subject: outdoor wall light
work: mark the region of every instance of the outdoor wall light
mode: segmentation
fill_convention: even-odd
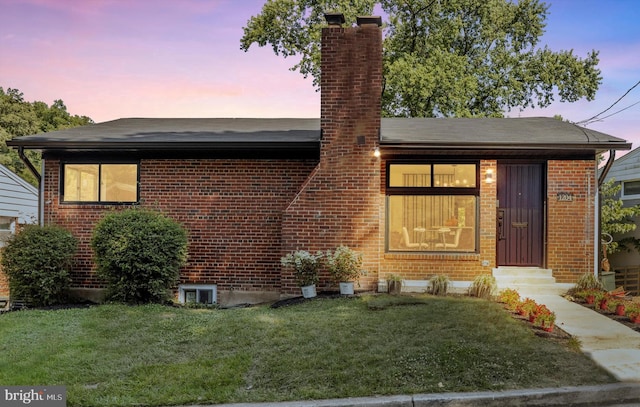
[[[378,158],[382,155],[381,154],[379,147],[375,147],[373,153],[374,157]]]
[[[493,169],[487,169],[485,175],[485,182],[489,184],[494,182],[493,175]]]

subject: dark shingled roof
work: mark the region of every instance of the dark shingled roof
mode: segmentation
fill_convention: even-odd
[[[385,147],[447,149],[455,148],[474,149],[526,149],[586,149],[591,150],[630,149],[631,144],[622,139],[556,119],[543,117],[530,117],[528,118],[393,118],[383,119],[381,126],[381,145]]]
[[[144,151],[215,150],[315,151],[319,151],[321,135],[319,119],[225,119],[187,118],[177,119],[155,118],[128,118],[46,133],[16,138],[6,143],[11,146],[48,151],[85,151],[136,150]],[[631,144],[622,139],[552,118],[382,118],[379,143],[383,149],[417,149],[514,150],[575,150],[602,151],[614,149],[630,149]]]
[[[283,148],[318,149],[320,137],[320,119],[237,119],[229,118],[217,119],[195,118],[127,118],[112,121],[17,138],[6,144],[13,146],[21,146],[28,149],[55,150],[115,150],[119,149],[138,150],[185,150],[218,148],[233,149],[276,149]]]

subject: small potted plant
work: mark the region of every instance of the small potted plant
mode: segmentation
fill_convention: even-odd
[[[640,323],[640,304],[633,302],[631,302],[625,306],[625,311],[626,315],[631,321],[632,322],[636,323]]]
[[[534,320],[534,324],[540,327],[547,332],[551,332],[553,329],[556,317],[555,313],[551,311],[544,305],[540,305],[537,310]]]
[[[297,250],[281,258],[281,264],[286,267],[289,267],[293,269],[296,280],[302,291],[303,297],[308,298],[316,297],[316,285],[319,279],[319,270],[321,265],[322,253],[320,252],[314,255],[307,251],[303,250]]]
[[[621,316],[625,316],[625,306],[626,300],[612,296],[607,302],[607,310],[611,313]]]
[[[514,289],[507,288],[500,292],[498,299],[499,299],[499,302],[504,303],[506,308],[511,312],[515,312],[517,308],[520,303],[520,296],[518,292]]]
[[[585,302],[587,304],[594,304],[596,299],[596,297],[601,291],[602,290],[591,288],[587,288],[585,289],[577,290],[574,295],[574,297],[580,300]]]
[[[605,291],[600,290],[596,290],[595,292],[594,290],[594,304],[596,309],[602,310],[606,310],[607,308],[607,302],[609,299],[609,294]]]
[[[529,298],[525,298],[519,305],[518,310],[520,314],[526,318],[529,318],[532,323],[538,308],[538,304],[533,299]]]
[[[391,274],[387,275],[386,280],[388,293],[391,294],[396,295],[401,293],[402,285],[402,278],[399,274]]]
[[[359,278],[362,273],[362,254],[358,253],[346,246],[342,245],[332,251],[327,251],[325,255],[325,261],[332,280],[339,285],[340,293],[344,295],[350,295],[354,294],[354,282]]]

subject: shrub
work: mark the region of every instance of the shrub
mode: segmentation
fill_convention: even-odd
[[[469,295],[481,298],[489,299],[492,295],[496,288],[496,283],[495,278],[491,275],[477,275],[473,281],[469,289]]]
[[[435,275],[430,279],[431,291],[432,295],[446,296],[448,290],[449,280],[448,276],[444,275]]]
[[[362,254],[354,251],[347,246],[341,245],[333,251],[327,251],[325,255],[325,259],[327,267],[332,279],[335,283],[356,281],[362,273]]]
[[[77,246],[77,240],[68,230],[55,226],[47,226],[27,225],[11,238],[2,250],[2,267],[8,278],[11,297],[23,301],[27,304],[35,306],[48,306],[62,303],[67,300],[67,292],[71,281],[69,273]]]
[[[594,274],[590,272],[588,272],[581,275],[577,281],[575,287],[576,291],[593,289],[598,290],[605,290],[602,284]]]
[[[108,283],[107,297],[112,300],[127,303],[160,303],[168,300],[168,289],[177,284],[181,267],[186,263],[187,253],[187,235],[185,229],[175,221],[156,211],[135,208],[107,214],[95,227],[91,242],[95,255],[98,276]]]
[[[315,255],[303,250],[298,250],[281,258],[281,263],[283,266],[293,268],[296,280],[300,287],[309,286],[317,283],[319,279],[319,270],[323,256],[322,252],[319,252]]]

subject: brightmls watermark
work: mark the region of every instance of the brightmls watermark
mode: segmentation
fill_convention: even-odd
[[[5,407],[22,407],[26,406],[45,407],[66,407],[66,386],[0,386],[0,406]]]

